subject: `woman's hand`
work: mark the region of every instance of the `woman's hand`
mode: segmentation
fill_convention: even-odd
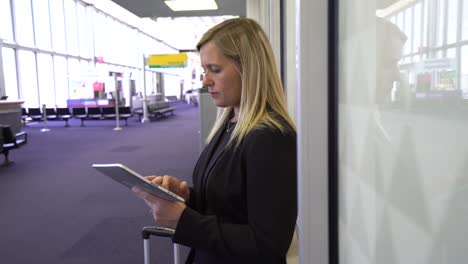
[[[154,184],[160,185],[161,186],[178,195],[184,199],[184,200],[188,200],[190,196],[190,191],[188,187],[187,182],[183,181],[180,181],[176,178],[171,176],[165,175],[163,176],[146,176],[145,178],[152,182]]]
[[[175,229],[182,213],[186,207],[185,203],[180,202],[170,201],[158,197],[151,194],[136,186],[131,189],[136,195],[145,201],[145,202],[151,209],[152,214],[156,224],[160,226],[168,228]]]

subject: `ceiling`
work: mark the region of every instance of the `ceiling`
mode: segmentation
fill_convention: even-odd
[[[163,17],[175,17],[208,16],[222,16],[226,15],[239,16],[246,16],[246,0],[216,0],[218,6],[218,10],[200,11],[191,11],[173,12],[164,2],[164,0],[111,0],[141,18],[146,17],[154,18]]]
[[[216,0],[218,6],[218,10],[200,11],[192,11],[174,12],[165,4],[163,0],[111,0],[115,3],[141,18],[150,18],[156,22],[153,28],[158,34],[157,38],[179,50],[194,50],[198,41],[206,30],[232,16],[246,16],[246,0]]]

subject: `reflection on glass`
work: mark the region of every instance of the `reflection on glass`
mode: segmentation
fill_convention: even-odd
[[[450,44],[456,42],[457,31],[458,25],[458,0],[448,0],[447,5],[448,3],[448,13],[447,20],[448,18],[447,25],[447,26],[449,30],[447,30],[447,44]]]
[[[468,44],[464,36],[468,19],[467,12],[468,0],[347,0],[340,0],[339,5],[339,122],[340,264],[422,264],[465,263],[468,258],[468,230],[465,226],[468,221],[468,177],[468,66]]]
[[[467,20],[468,14],[468,0],[463,0],[463,4],[462,17],[463,17],[462,22],[462,40],[468,40],[468,18]]]

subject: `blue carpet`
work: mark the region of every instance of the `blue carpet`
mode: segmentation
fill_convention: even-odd
[[[8,167],[0,167],[0,263],[13,264],[48,263],[72,264],[79,263],[83,264],[108,263],[118,264],[143,263],[143,243],[141,237],[141,227],[153,224],[146,205],[127,189],[91,168],[91,163],[123,163],[143,175],[170,174],[191,182],[191,174],[199,152],[199,117],[198,108],[181,103],[176,103],[174,115],[143,124],[133,117],[121,131],[114,131],[115,121],[111,120],[85,121],[85,127],[80,127],[80,120],[70,120],[70,127],[64,127],[64,121],[52,121],[47,123],[50,132],[41,132],[42,123],[29,123],[23,128],[29,134],[29,142],[25,147],[12,151],[9,157],[16,162]],[[169,239],[160,238],[151,240],[154,263],[172,263],[172,245]]]

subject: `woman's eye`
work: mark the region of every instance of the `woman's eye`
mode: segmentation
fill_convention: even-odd
[[[213,67],[209,70],[214,73],[218,73],[222,70],[221,69],[217,67]]]

